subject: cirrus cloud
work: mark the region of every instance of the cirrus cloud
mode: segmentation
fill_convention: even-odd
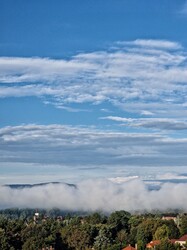
[[[187,58],[185,49],[179,43],[163,40],[143,40],[139,39],[131,42],[118,42],[114,48],[109,48],[109,50],[97,51],[90,53],[80,53],[68,59],[32,58],[27,58],[1,57],[0,60],[0,98],[15,96],[17,97],[30,96],[53,98],[52,104],[57,106],[62,105],[70,105],[73,103],[90,103],[95,104],[107,102],[124,110],[129,109],[131,113],[135,111],[131,108],[132,103],[142,106],[137,111],[140,115],[143,112],[151,112],[160,115],[172,105],[175,107],[171,111],[175,117],[175,110],[182,113],[185,109],[187,89],[186,78],[187,80]],[[152,106],[160,106],[160,109],[155,108]],[[149,110],[146,109],[149,105]]]
[[[187,130],[187,120],[183,119],[180,120],[168,118],[137,118],[139,119],[132,118],[128,118],[113,116],[106,116],[108,117],[103,117],[99,119],[105,119],[123,123],[122,124],[122,125],[132,127],[140,127],[157,129],[172,130]]]

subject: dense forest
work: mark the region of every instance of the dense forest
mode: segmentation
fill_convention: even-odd
[[[164,217],[165,218],[172,218],[170,219],[163,219],[163,214],[159,213],[130,214],[129,212],[123,211],[117,211],[107,215],[98,212],[92,213],[69,213],[61,211],[57,209],[47,210],[19,209],[7,209],[0,211],[0,249],[5,250],[40,250],[44,249],[67,250],[95,249],[96,250],[117,250],[122,249],[130,244],[133,246],[137,246],[138,250],[142,250],[146,249],[146,244],[153,240],[160,240],[160,244],[153,249],[162,250],[178,250],[182,248],[177,244],[172,244],[168,239],[177,239],[187,233],[187,214],[169,214],[170,217]]]

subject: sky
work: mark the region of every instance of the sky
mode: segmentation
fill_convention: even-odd
[[[134,182],[138,178],[142,181],[155,181],[166,180],[183,182],[187,181],[187,37],[186,33],[187,17],[187,1],[183,0],[115,0],[58,0],[54,1],[44,0],[34,0],[30,1],[18,0],[1,0],[0,6],[0,184],[56,182],[69,183],[81,183],[90,180],[92,187],[92,180],[110,181],[114,184],[125,183],[129,177]]]

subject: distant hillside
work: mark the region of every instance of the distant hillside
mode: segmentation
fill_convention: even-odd
[[[7,184],[3,186],[9,187],[13,189],[17,189],[30,188],[41,186],[43,186],[51,184],[57,185],[59,184],[63,184],[71,187],[76,188],[76,185],[67,183],[55,182],[48,182],[46,183],[29,184]]]

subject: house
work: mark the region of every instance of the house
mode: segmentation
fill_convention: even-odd
[[[173,244],[178,244],[176,243],[181,244],[179,245],[183,247],[185,243],[186,245],[187,239],[187,233],[185,236],[184,234],[181,238],[177,239],[170,239],[169,242],[171,242]],[[154,240],[150,242],[146,245],[147,250],[148,249],[154,249],[156,245],[158,245],[162,242],[159,240]]]
[[[177,217],[173,216],[164,216],[163,215],[162,220],[171,220],[176,221],[177,219]]]
[[[154,240],[152,241],[147,244],[146,243],[146,248],[149,249],[154,249],[156,245],[158,245],[162,242],[159,240]]]
[[[175,217],[177,216],[164,216],[163,215],[162,220],[173,220],[178,227],[179,225],[179,216]]]
[[[181,244],[179,245],[182,246],[185,244],[186,244],[187,240],[187,234],[184,235],[180,238],[175,240],[175,243]]]
[[[130,245],[122,249],[123,250],[137,250],[137,249],[133,247],[129,244]]]
[[[174,243],[178,240],[176,239],[171,239],[169,240],[172,244],[176,244]]]

